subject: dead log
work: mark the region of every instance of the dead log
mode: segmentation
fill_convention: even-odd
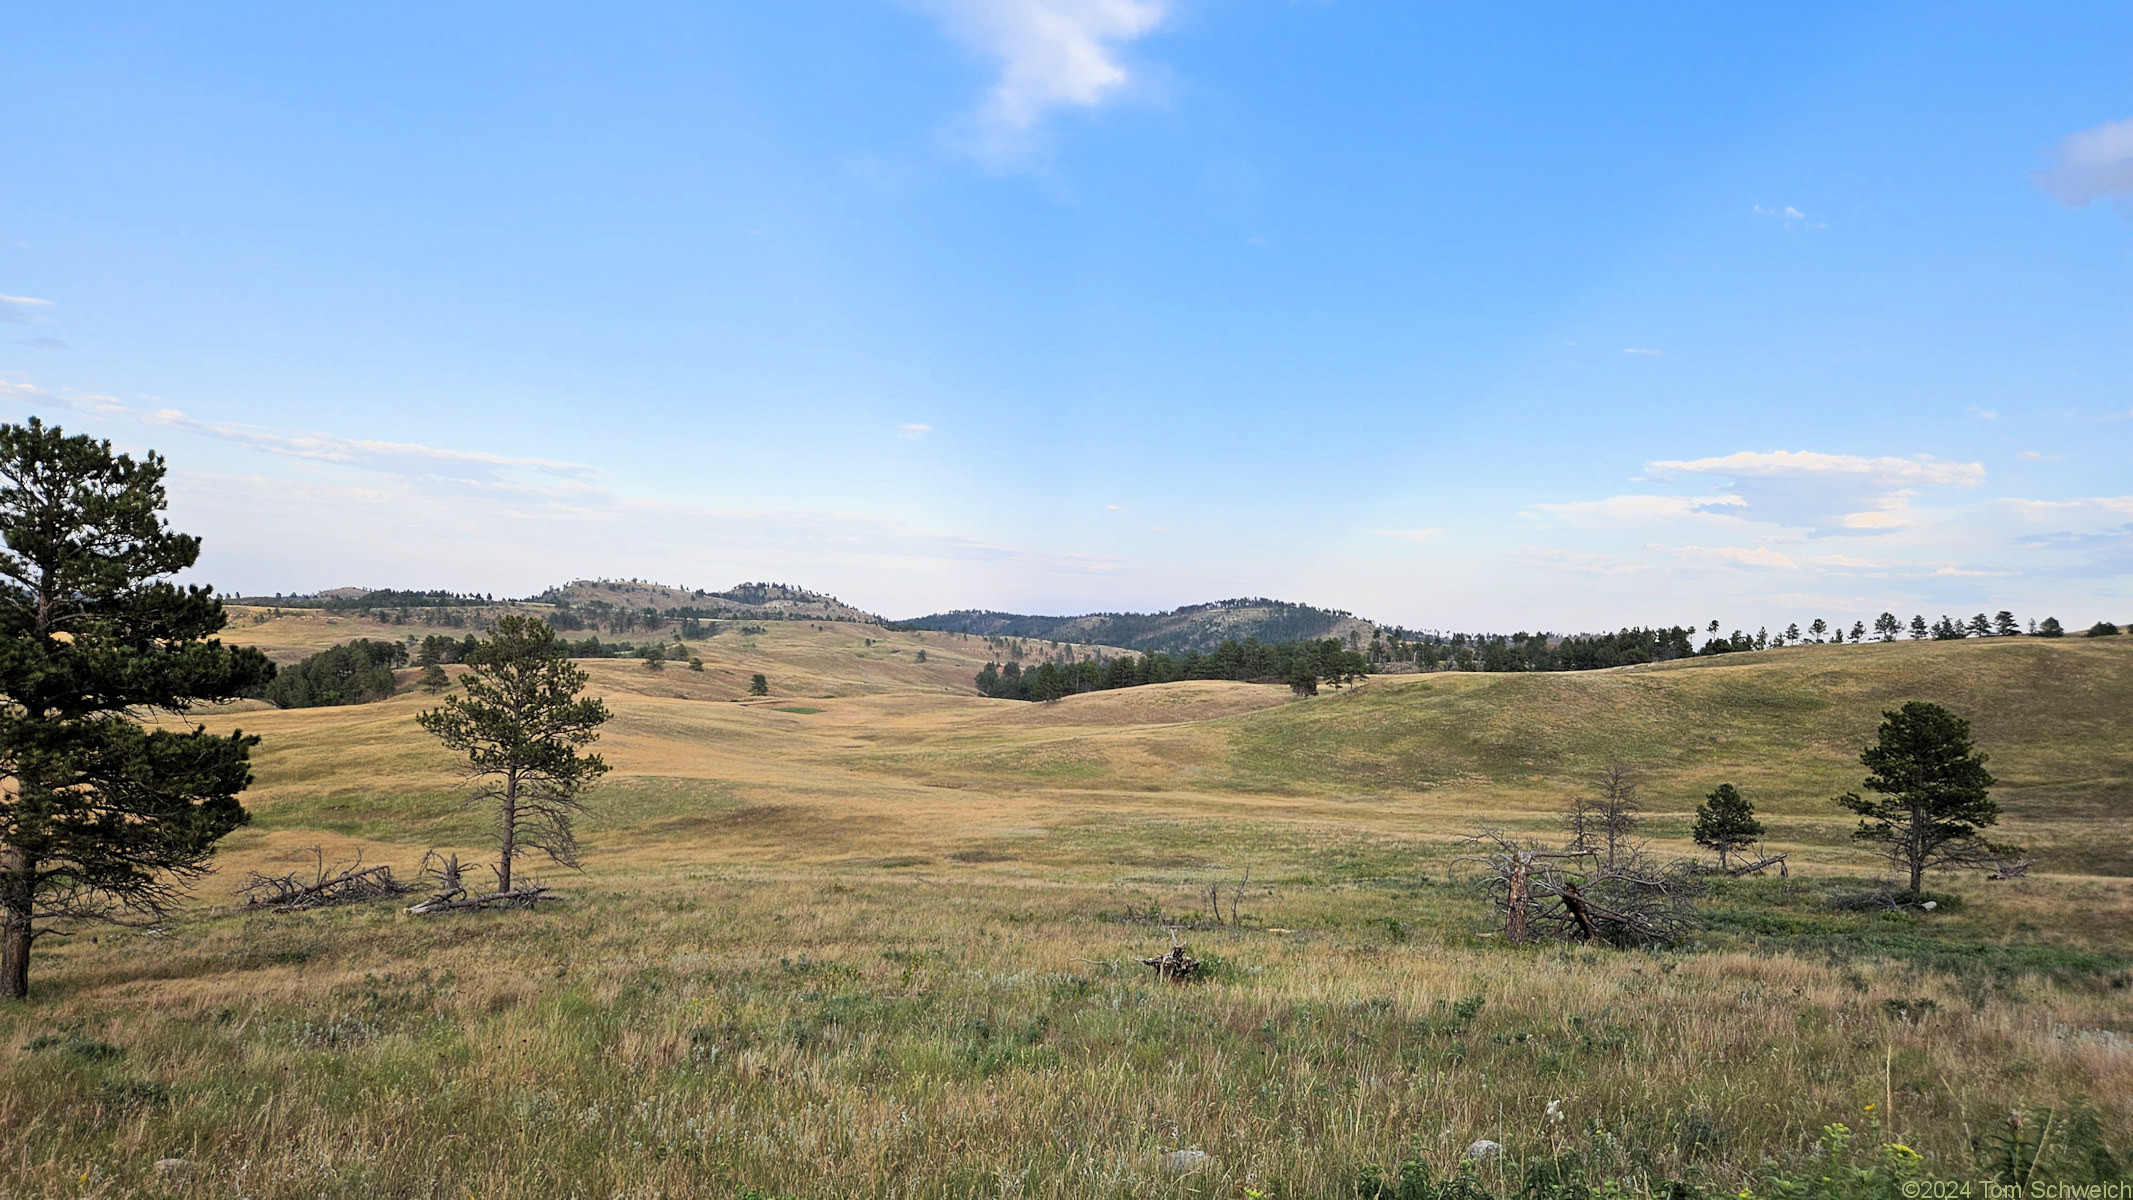
[[[532,908],[541,900],[560,899],[559,894],[542,886],[530,886],[480,895],[466,895],[462,889],[440,893],[406,909],[411,915],[427,915],[441,912],[501,907]]]
[[[1790,852],[1786,852],[1734,867],[1728,868],[1727,873],[1731,876],[1738,877],[1760,872],[1772,866],[1777,866],[1783,876],[1789,878],[1789,868],[1785,862]]]
[[[1558,890],[1557,897],[1575,920],[1588,943],[1595,943],[1601,940],[1587,905],[1575,884],[1565,881]]]
[[[2014,860],[2005,860],[1995,859],[1993,871],[1985,877],[1989,880],[2008,880],[2026,877],[2034,861],[2030,859]]]
[[[1200,960],[1189,955],[1186,948],[1173,928],[1172,932],[1173,944],[1163,955],[1138,960],[1156,972],[1158,978],[1167,982],[1182,983],[1197,977],[1201,965]]]

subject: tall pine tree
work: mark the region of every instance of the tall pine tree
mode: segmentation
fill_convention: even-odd
[[[448,697],[440,707],[419,713],[416,721],[449,749],[466,757],[462,772],[475,785],[467,803],[495,810],[500,858],[498,891],[510,891],[513,862],[533,850],[564,866],[578,866],[574,821],[585,812],[583,795],[608,769],[600,755],[577,752],[594,741],[610,714],[601,699],[579,696],[589,676],[569,660],[550,625],[533,617],[506,615],[467,658],[469,669],[461,678],[466,695]]]
[[[163,521],[165,464],[153,452],[138,462],[87,436],[71,437],[34,419],[0,429],[0,725],[0,997],[24,998],[33,941],[59,924],[83,919],[143,923],[164,918],[189,881],[205,873],[214,842],[248,819],[236,797],[251,781],[247,754],[259,739],[240,733],[214,736],[183,718],[198,703],[231,699],[272,679],[273,667],[257,650],[224,648],[214,637],[225,625],[224,609],[209,587],[178,587],[164,578],[195,564],[200,541],[171,531]]]

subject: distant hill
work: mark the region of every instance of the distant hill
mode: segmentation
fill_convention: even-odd
[[[706,617],[801,619],[881,623],[882,618],[841,602],[834,597],[785,584],[744,583],[723,591],[695,590],[637,580],[580,580],[529,597],[529,602],[588,608],[604,605],[617,610],[666,612],[688,609]]]
[[[1375,626],[1347,612],[1259,598],[1237,599],[1183,607],[1164,613],[1101,613],[1072,616],[1027,615],[986,610],[957,610],[895,623],[897,629],[954,632],[1116,646],[1143,652],[1183,653],[1192,650],[1208,651],[1226,640],[1255,637],[1264,643],[1333,637],[1346,640],[1351,632],[1366,645]]]

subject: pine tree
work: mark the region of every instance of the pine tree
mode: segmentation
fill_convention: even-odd
[[[466,695],[448,697],[440,707],[419,714],[416,721],[448,748],[467,757],[462,773],[476,785],[468,798],[469,807],[494,807],[498,821],[498,891],[510,891],[513,862],[533,850],[562,865],[576,867],[578,847],[573,822],[585,810],[583,795],[608,769],[598,753],[578,753],[598,738],[598,729],[612,715],[600,699],[579,697],[589,677],[566,657],[551,625],[531,617],[507,614],[468,659],[470,669],[462,678]]]
[[[1929,635],[1928,626],[1922,614],[1913,616],[1909,625],[1909,635],[1912,640],[1925,640]]]
[[[1729,867],[1729,856],[1752,844],[1764,834],[1764,827],[1755,817],[1753,805],[1730,783],[1722,783],[1697,810],[1691,836],[1697,843],[1718,853],[1722,870]]]
[[[424,667],[418,679],[418,685],[428,692],[434,694],[442,691],[450,685],[449,677],[440,664],[433,663]]]
[[[2002,610],[1994,616],[1994,636],[2014,636],[2019,634],[2020,630],[2012,611]]]
[[[1885,612],[1876,619],[1874,631],[1878,639],[1883,642],[1892,642],[1896,640],[1902,627],[1899,619],[1889,612]]]
[[[2050,638],[2062,637],[2064,633],[2063,627],[2056,617],[2047,617],[2040,622],[2034,632],[2035,636]]]
[[[138,462],[87,436],[70,437],[32,417],[26,426],[0,427],[0,716],[0,997],[24,998],[33,943],[57,921],[84,920],[149,923],[164,917],[187,883],[205,873],[214,842],[249,819],[236,797],[251,781],[248,756],[258,737],[146,726],[131,715],[148,709],[181,716],[200,703],[233,699],[273,678],[273,666],[256,650],[226,648],[212,638],[225,626],[225,611],[209,587],[178,587],[163,578],[196,563],[200,541],[171,531],[163,520],[165,462],[152,451]]]
[[[769,696],[769,684],[765,675],[760,673],[752,674],[748,692],[755,696]]]
[[[1863,749],[1859,761],[1871,771],[1863,785],[1875,798],[1849,793],[1835,798],[1838,805],[1864,818],[1853,837],[1876,845],[1893,864],[1908,872],[1910,893],[1920,891],[1924,871],[1932,866],[1977,864],[2010,849],[1992,846],[1978,838],[1981,830],[1997,823],[1999,811],[1988,792],[1996,781],[1986,768],[1987,756],[1974,751],[1968,722],[1939,705],[1915,700],[1885,714],[1875,743]]]

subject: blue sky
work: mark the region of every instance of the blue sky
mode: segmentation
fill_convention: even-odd
[[[1736,627],[1914,612],[2133,617],[2133,9],[2125,5],[1545,6],[1514,10],[1341,0],[784,0],[768,5],[17,6],[0,53],[12,100],[0,147],[0,416],[40,415],[170,459],[173,521],[207,539],[199,577],[245,593],[358,584],[523,593],[576,575],[802,583],[896,617],[964,605],[1047,611],[1156,607],[1263,593],[1418,627],[1583,629],[1716,618]]]

